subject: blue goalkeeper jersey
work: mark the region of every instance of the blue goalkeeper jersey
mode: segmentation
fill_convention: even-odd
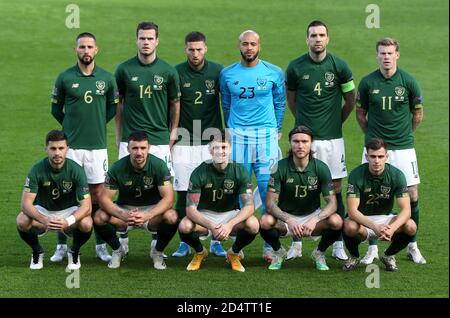
[[[252,67],[243,66],[240,62],[235,63],[222,70],[220,77],[220,87],[224,117],[227,127],[232,129],[232,134],[246,136],[245,143],[258,143],[257,135],[265,135],[266,138],[281,131],[286,102],[285,97],[285,83],[284,74],[280,68],[263,60],[259,60],[258,64]]]

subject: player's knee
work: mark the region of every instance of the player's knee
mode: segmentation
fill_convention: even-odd
[[[407,235],[411,236],[415,235],[417,230],[417,226],[415,222],[411,219],[410,219],[405,223],[404,227],[404,231]]]
[[[180,233],[187,234],[191,233],[193,231],[194,225],[187,217],[184,217],[181,221],[178,227],[178,230]]]
[[[343,221],[341,217],[335,213],[328,218],[328,222],[329,226],[332,230],[341,230],[343,226]]]
[[[259,223],[256,217],[252,216],[245,221],[245,230],[250,233],[256,235],[259,231]]]
[[[268,214],[264,214],[261,218],[259,222],[261,230],[262,229],[268,230],[274,226],[276,221],[274,217]]]
[[[108,222],[109,218],[107,213],[100,209],[98,209],[93,218],[95,225],[104,225]]]
[[[357,223],[351,220],[348,219],[344,221],[343,230],[346,236],[353,237],[357,235],[358,234],[359,226]]]
[[[22,231],[26,231],[30,229],[31,225],[31,219],[26,215],[22,212],[20,212],[17,217],[16,220],[16,224],[18,229]]]
[[[170,224],[176,224],[178,219],[178,215],[176,211],[174,209],[170,209],[164,213],[163,218],[165,223]]]
[[[78,222],[78,229],[83,232],[88,232],[92,230],[93,225],[93,221],[91,217],[85,217],[79,221]]]

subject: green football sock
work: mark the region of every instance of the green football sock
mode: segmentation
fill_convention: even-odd
[[[80,230],[77,228],[76,227],[73,231],[73,242],[71,250],[76,253],[79,252],[80,248],[88,241],[92,233],[92,230],[88,232],[84,232]]]
[[[19,233],[19,235],[32,249],[34,254],[35,253],[42,253],[43,249],[39,243],[37,232],[36,228],[31,228],[30,231],[26,232],[22,231],[19,229],[17,229]]]
[[[178,223],[172,224],[168,224],[163,222],[159,224],[157,231],[157,240],[155,248],[158,251],[162,252],[169,243],[170,241],[174,236],[176,232],[178,227]]]
[[[417,229],[416,234],[413,236],[412,236],[410,241],[411,243],[416,242],[416,238],[417,232],[419,228],[419,206],[418,201],[414,201],[416,202],[410,202],[411,210],[411,219],[416,223]]]
[[[240,250],[244,247],[250,244],[255,238],[257,234],[252,234],[243,229],[241,229],[237,231],[236,239],[233,245],[232,246],[232,251],[235,253],[239,253]]]
[[[67,244],[67,237],[64,233],[60,232],[57,232],[57,244],[61,244],[63,245]]]
[[[359,245],[361,242],[362,241],[359,235],[358,234],[354,237],[351,237],[347,236],[344,232],[343,236],[343,240],[344,238],[345,245],[351,256],[358,257],[360,256],[359,251]]]
[[[280,235],[280,232],[275,228],[273,228],[268,230],[260,228],[260,234],[262,238],[263,238],[265,242],[272,246],[273,250],[277,251],[281,248],[281,244],[279,239]]]
[[[198,233],[193,232],[187,234],[179,232],[180,239],[184,242],[190,246],[198,253],[202,252],[203,251],[203,247],[199,238],[199,237]]]
[[[116,230],[114,226],[110,224],[102,225],[98,225],[94,224],[95,233],[99,233],[97,234],[102,237],[105,242],[114,250],[116,250],[120,247],[120,243],[118,238],[116,234]]]
[[[327,248],[335,242],[342,235],[342,231],[340,230],[338,230],[326,229],[322,231],[321,236],[322,236],[320,241],[318,245],[318,250],[322,252],[325,252]]]
[[[177,191],[177,198],[176,205],[175,209],[176,209],[178,215],[178,219],[180,220],[184,217],[186,216],[186,201],[187,191]]]
[[[392,240],[392,242],[386,250],[384,255],[388,256],[394,255],[396,254],[407,246],[411,239],[411,236],[410,236],[405,233],[401,232],[402,233],[397,233],[393,235]]]

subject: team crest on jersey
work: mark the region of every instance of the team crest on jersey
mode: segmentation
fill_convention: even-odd
[[[104,81],[100,80],[101,81],[96,81],[96,86],[97,90],[96,91],[96,95],[104,95],[104,92],[106,85]]]
[[[164,78],[163,77],[158,75],[154,75],[154,81],[155,85],[153,85],[153,89],[156,90],[162,90],[162,85],[164,81]]]
[[[316,176],[308,176],[308,183],[313,186],[316,185],[317,185],[318,179],[318,177]]]
[[[266,89],[267,79],[265,78],[257,78],[257,82],[258,88],[256,89],[260,90],[264,90]]]
[[[206,90],[206,94],[215,94],[215,88],[214,90],[215,82],[214,80],[205,80],[205,85],[207,89]]]
[[[395,87],[394,91],[396,95],[394,98],[397,101],[404,101],[405,97],[404,96],[405,92],[405,88],[401,86],[396,86],[398,87]]]
[[[145,176],[143,177],[144,189],[147,189],[153,187],[153,178],[148,176]]]
[[[325,80],[328,82],[332,82],[334,80],[335,76],[332,72],[326,72],[325,75]]]
[[[64,191],[65,192],[70,192],[72,189],[73,183],[69,181],[63,181],[62,184]]]
[[[225,179],[224,182],[224,188],[227,190],[231,190],[234,186],[234,182],[233,180]]]
[[[389,193],[391,188],[390,187],[381,185],[380,189],[382,193],[383,194],[387,194]]]

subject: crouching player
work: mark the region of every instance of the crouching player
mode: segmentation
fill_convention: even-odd
[[[390,241],[390,245],[380,258],[388,271],[399,271],[396,265],[395,254],[407,246],[411,238],[416,232],[416,223],[410,218],[411,212],[408,190],[404,174],[398,169],[386,162],[388,158],[386,141],[378,138],[371,138],[366,145],[367,152],[366,157],[368,162],[359,166],[351,172],[348,180],[347,199],[348,212],[349,218],[344,221],[344,239],[346,247],[351,255],[342,268],[346,271],[351,271],[357,267],[359,260],[359,252],[358,247],[362,240],[376,239]],[[397,216],[391,213],[395,199],[400,210]]]
[[[100,235],[113,249],[112,258],[108,265],[109,268],[119,268],[121,261],[125,256],[125,252],[116,234],[116,229],[123,233],[135,228],[142,228],[150,232],[157,231],[157,238],[156,246],[150,248],[150,254],[155,269],[162,270],[166,269],[163,251],[175,234],[177,229],[177,212],[172,208],[174,197],[170,173],[164,161],[149,153],[149,144],[147,134],[141,131],[129,134],[127,147],[129,154],[115,163],[107,173],[105,184],[105,188],[101,193],[99,202],[101,207],[94,217],[94,227]],[[117,203],[112,202],[118,191]]]
[[[246,271],[240,261],[239,251],[253,241],[259,230],[259,224],[257,219],[254,215],[254,207],[251,182],[247,171],[243,165],[229,160],[229,156],[231,149],[231,142],[227,130],[217,130],[217,134],[213,138],[209,145],[212,161],[205,161],[192,172],[189,183],[186,206],[186,215],[179,224],[180,236],[184,242],[191,246],[195,250],[194,257],[187,267],[187,270],[199,270],[208,253],[199,240],[199,235],[206,236],[211,234],[219,241],[227,240],[232,235],[236,235],[236,240],[227,253],[226,257],[233,270],[241,272]],[[239,197],[242,201],[242,208],[239,207]]]
[[[269,269],[274,270],[280,269],[287,253],[279,241],[280,236],[293,236],[297,237],[322,236],[318,246],[312,253],[316,269],[321,271],[328,270],[324,254],[325,250],[339,238],[343,223],[342,219],[337,213],[337,203],[333,187],[330,170],[326,164],[312,156],[311,146],[313,139],[312,131],[304,126],[298,126],[290,131],[289,136],[290,149],[288,157],[279,161],[276,171],[271,175],[267,189],[266,206],[267,214],[260,219],[260,232],[265,241],[269,243],[275,251],[271,259]],[[320,206],[320,197],[321,193],[327,205],[322,210]]]
[[[38,236],[42,236],[48,231],[59,231],[73,237],[73,244],[68,253],[68,269],[73,270],[80,268],[79,250],[89,239],[92,231],[91,200],[87,180],[83,169],[77,163],[65,157],[68,151],[67,137],[63,131],[53,130],[46,135],[46,145],[45,150],[48,156],[34,165],[28,174],[24,187],[21,204],[21,211],[17,217],[17,228],[20,236],[32,249],[32,255],[30,269],[35,270],[43,268],[44,251],[39,242]]]

